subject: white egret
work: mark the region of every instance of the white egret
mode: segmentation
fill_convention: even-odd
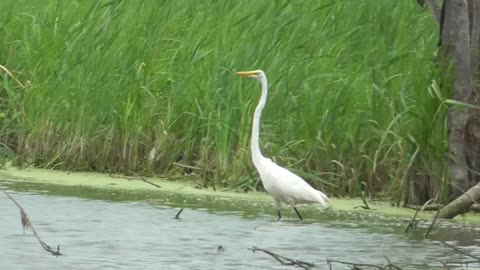
[[[262,70],[248,71],[237,72],[236,75],[244,77],[253,78],[260,81],[262,91],[260,100],[255,110],[253,118],[253,123],[251,139],[251,149],[252,161],[258,172],[265,189],[274,199],[278,214],[278,220],[282,219],[280,210],[282,202],[292,206],[299,218],[303,220],[301,215],[294,205],[299,204],[304,204],[319,203],[327,207],[328,197],[323,193],[315,189],[300,177],[288,170],[276,164],[270,159],[263,156],[260,149],[259,142],[260,119],[262,111],[266,103],[268,91],[267,79],[265,73]]]

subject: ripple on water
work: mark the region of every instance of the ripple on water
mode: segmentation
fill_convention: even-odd
[[[436,242],[403,235],[392,229],[376,230],[352,221],[341,221],[321,222],[311,219],[301,223],[294,219],[276,222],[274,216],[258,216],[249,219],[242,211],[217,212],[205,207],[198,209],[185,209],[180,220],[171,219],[179,209],[168,207],[161,203],[155,204],[140,202],[111,202],[24,192],[18,193],[11,192],[28,213],[36,228],[47,244],[54,246],[59,243],[65,255],[57,258],[44,253],[30,232],[23,236],[18,219],[18,211],[8,199],[0,200],[0,210],[3,219],[0,239],[1,269],[17,269],[21,267],[28,269],[290,269],[279,265],[269,256],[260,252],[253,253],[247,249],[253,246],[264,248],[288,257],[324,265],[326,258],[367,263],[385,263],[384,256],[407,269],[427,269],[433,259],[453,256],[451,250],[443,247]],[[474,249],[479,240],[471,237],[469,249]],[[217,251],[221,244],[223,251]]]

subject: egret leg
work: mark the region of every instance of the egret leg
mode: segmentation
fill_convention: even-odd
[[[295,211],[300,220],[304,220],[303,219],[300,213],[296,208],[297,207],[293,207],[293,208]]]
[[[279,199],[275,198],[274,199],[275,205],[277,210],[278,216],[278,217],[277,221],[281,220],[282,216],[281,215],[280,208],[281,210],[281,203]]]

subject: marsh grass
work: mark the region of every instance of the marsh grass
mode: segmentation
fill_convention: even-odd
[[[15,83],[5,74],[0,92],[2,115],[2,148],[15,151],[18,165],[33,163],[38,166],[58,169],[149,174],[176,174],[180,171],[172,165],[181,150],[185,153],[182,162],[205,170],[203,174],[205,183],[246,190],[257,188],[259,183],[250,161],[249,140],[252,113],[260,94],[259,86],[253,81],[234,78],[233,71],[249,69],[265,69],[270,83],[270,95],[262,120],[261,141],[265,154],[304,176],[314,185],[340,195],[358,194],[361,182],[366,182],[370,190],[387,194],[399,202],[407,195],[413,180],[423,179],[439,188],[446,186],[443,167],[445,148],[445,104],[434,91],[448,97],[448,91],[440,88],[441,82],[432,61],[435,56],[437,38],[434,23],[428,11],[423,11],[412,1],[274,1],[98,1],[10,0],[1,2],[0,63],[9,68],[21,82],[31,81],[29,89],[15,89]]]

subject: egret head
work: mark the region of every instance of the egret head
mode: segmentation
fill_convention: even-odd
[[[236,75],[243,77],[253,78],[259,80],[260,80],[266,76],[262,70],[255,70],[253,71],[246,71],[236,72]]]

